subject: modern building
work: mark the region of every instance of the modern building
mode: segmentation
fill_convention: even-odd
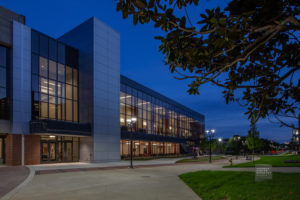
[[[102,162],[115,161],[130,155],[130,141],[133,140],[134,156],[149,156],[188,153],[191,146],[199,144],[204,132],[204,116],[120,74],[120,36],[118,32],[94,17],[89,19],[57,39],[52,38],[25,25],[25,17],[0,6],[0,136],[0,163],[9,165],[36,164],[54,162],[74,162],[78,161],[95,162]]]

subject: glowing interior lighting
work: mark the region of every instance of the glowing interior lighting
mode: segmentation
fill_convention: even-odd
[[[135,122],[137,121],[137,117],[136,119],[135,117],[131,119],[134,123]]]
[[[120,99],[130,98],[132,96],[126,96],[124,97],[120,97]]]
[[[50,135],[49,137],[51,138],[55,138],[57,136]]]

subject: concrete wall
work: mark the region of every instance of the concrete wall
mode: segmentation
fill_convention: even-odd
[[[92,138],[81,138],[81,160],[88,160],[88,156],[95,162],[110,161],[120,160],[120,106],[119,102],[120,98],[120,34],[99,20],[93,17],[64,35],[59,39],[67,44],[80,50],[79,83],[81,89],[79,89],[80,117],[80,122],[90,122],[92,125],[92,130],[93,134]],[[89,155],[89,147],[93,147]]]
[[[11,114],[12,112],[11,121],[11,134],[29,134],[29,123],[31,119],[31,30],[26,26],[18,22],[14,21],[13,24],[13,49],[12,70],[10,70],[10,77],[11,92],[10,90],[12,107]]]
[[[12,29],[13,24],[13,20],[17,21],[21,23],[25,24],[25,17],[21,15],[19,15],[7,9],[0,6],[0,44],[3,44],[7,46],[12,46],[12,40],[13,42],[12,35],[13,35],[12,33],[13,27]]]

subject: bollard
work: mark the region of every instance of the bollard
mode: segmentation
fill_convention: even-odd
[[[229,158],[230,166],[232,166],[232,157]]]

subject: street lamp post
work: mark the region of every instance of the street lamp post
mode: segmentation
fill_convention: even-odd
[[[220,148],[219,149],[221,154],[223,154],[222,141],[223,141],[222,138],[218,138],[219,146]]]
[[[216,130],[212,129],[210,130],[206,130],[206,133],[209,139],[209,163],[212,163],[211,155],[212,153],[211,146],[211,142],[213,138],[215,131]]]
[[[137,119],[135,118],[130,118],[132,119],[127,119],[128,127],[129,127],[131,131],[130,136],[130,147],[131,145],[130,152],[130,168],[133,168],[133,127],[135,124]]]

